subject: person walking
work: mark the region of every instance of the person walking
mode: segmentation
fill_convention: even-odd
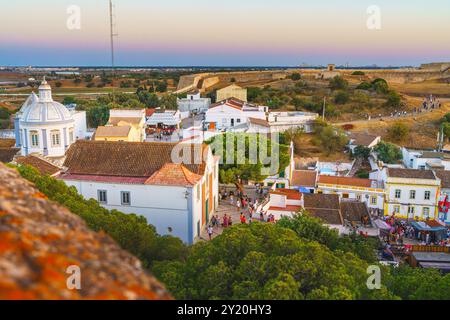
[[[211,225],[209,225],[207,230],[209,238],[210,241],[212,239],[213,229]]]

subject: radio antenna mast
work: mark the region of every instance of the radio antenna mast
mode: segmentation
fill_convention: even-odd
[[[110,41],[111,57],[112,77],[112,91],[113,105],[115,108],[115,90],[114,86],[115,72],[115,57],[114,48],[115,50],[114,43],[114,37],[118,36],[114,32],[115,21],[113,0],[109,0],[109,4],[110,24]]]

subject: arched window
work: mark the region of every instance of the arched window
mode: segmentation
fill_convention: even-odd
[[[60,131],[58,130],[52,130],[50,134],[51,138],[51,143],[52,147],[59,147],[61,146]]]
[[[30,131],[30,135],[31,147],[39,147],[39,135],[38,131],[32,130],[34,131]]]

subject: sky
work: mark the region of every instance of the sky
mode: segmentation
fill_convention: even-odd
[[[324,65],[328,63],[355,66],[376,64],[380,66],[415,66],[428,62],[450,61],[450,6],[448,0],[223,0],[166,0],[162,1],[142,0],[115,0],[116,65],[123,66],[297,66],[304,63],[312,65]],[[108,0],[18,0],[14,1],[0,0],[0,66],[110,66],[109,13]],[[79,19],[67,12],[72,5],[80,9]],[[67,28],[68,19],[71,23],[79,21],[79,28]],[[374,5],[378,7],[379,13],[367,9]]]

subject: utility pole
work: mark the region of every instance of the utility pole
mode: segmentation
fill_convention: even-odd
[[[115,27],[114,18],[114,8],[112,0],[109,0],[109,4],[110,22],[110,43],[111,57],[112,77],[112,91],[113,105],[115,108],[115,90],[114,86],[115,72],[115,59],[114,48],[115,50],[114,43],[114,37],[118,35],[114,33],[114,25]]]
[[[323,102],[323,114],[322,116],[324,121],[325,121],[325,117],[326,103],[326,98],[324,95]]]

